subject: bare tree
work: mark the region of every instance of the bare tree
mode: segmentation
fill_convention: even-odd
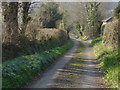
[[[8,3],[6,2],[2,2],[3,10],[4,21],[5,25],[6,37],[6,41],[12,43],[10,42],[15,43],[18,41],[14,39],[18,38],[17,37],[18,33],[18,2],[12,2]]]
[[[22,14],[23,14],[22,19],[22,25],[21,29],[22,27],[21,34],[24,35],[25,35],[25,32],[28,22],[31,18],[29,16],[29,10],[31,3],[32,2],[22,2],[23,11]]]

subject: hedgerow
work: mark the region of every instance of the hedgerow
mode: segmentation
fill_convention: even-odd
[[[33,33],[34,32],[33,30],[35,29],[30,30],[32,29],[27,30],[30,32],[27,32],[26,36],[17,36],[19,37],[18,39],[19,43],[18,44],[10,43],[2,43],[2,61],[12,60],[12,59],[25,55],[30,55],[35,54],[35,53],[40,51],[41,52],[46,51],[44,50],[49,50],[49,49],[64,45],[65,43],[66,41],[67,43],[68,37],[68,36],[65,30],[61,30],[52,28],[53,29],[43,28],[45,29],[40,28],[42,29],[37,29],[36,32],[35,36]],[[31,26],[32,28],[32,25]]]
[[[118,5],[114,10],[114,16],[118,19],[120,19],[120,5]]]
[[[99,61],[101,66],[102,66],[102,70],[104,73],[104,77],[105,79],[108,83],[108,87],[113,88],[120,88],[119,85],[120,77],[119,72],[120,68],[119,61],[120,63],[119,59],[120,61],[120,57],[119,53],[120,55],[120,50],[119,50],[116,48],[117,49],[110,47],[103,46],[105,45],[101,42],[94,44],[94,47],[93,48],[98,60]]]
[[[68,41],[70,42],[66,42],[68,43],[62,46],[51,49],[49,51],[45,51],[41,53],[36,53],[32,55],[29,55],[16,58],[10,61],[7,61],[3,63],[2,76],[3,76],[2,85],[3,88],[18,88],[20,87],[33,78],[39,73],[45,69],[46,67],[52,63],[61,55],[68,49],[73,45],[73,41]]]
[[[119,25],[120,27],[119,22],[119,20],[113,20],[113,21],[106,24],[104,29],[103,38],[103,42],[106,46],[107,45],[117,48],[119,47],[120,39],[119,41],[120,37],[120,30],[119,32],[120,28]]]

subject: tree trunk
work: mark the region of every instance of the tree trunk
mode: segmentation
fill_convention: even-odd
[[[6,40],[5,41],[9,43],[15,43],[16,45],[17,41],[17,39],[16,41],[18,34],[18,2],[10,2],[9,4],[6,2],[2,2],[3,10],[4,19],[5,27]]]
[[[30,17],[27,15],[30,13],[28,13],[30,6],[31,3],[29,2],[24,2],[22,3],[23,9],[23,16],[22,21],[22,25],[21,29],[22,28],[21,33],[24,37],[25,34],[25,32],[29,19],[30,21]]]
[[[10,10],[10,14],[9,12],[10,19],[9,17],[10,21],[10,28],[12,32],[11,33],[11,39],[12,43],[16,43],[15,44],[17,43],[18,33],[18,27],[19,29],[18,24],[18,2],[10,2],[9,4]]]
[[[3,5],[2,12],[2,13],[4,17],[4,26],[2,27],[5,27],[3,31],[4,35],[4,39],[3,43],[10,43],[11,32],[10,27],[10,22],[9,17],[10,19],[9,14],[9,7],[7,2],[2,2],[2,7]]]

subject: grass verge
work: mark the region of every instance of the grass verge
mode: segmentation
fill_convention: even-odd
[[[79,40],[86,41],[88,37],[84,36],[80,37],[76,40]]]
[[[68,41],[65,45],[51,49],[52,50],[41,52],[43,53],[36,53],[32,55],[29,55],[16,58],[10,61],[7,61],[2,64],[2,69],[3,67],[2,74],[3,78],[2,83],[2,88],[19,88],[29,81],[30,80],[34,78],[38,73],[44,70],[47,66],[51,64],[61,55],[68,50],[71,46],[72,48],[73,42],[74,41]]]
[[[119,69],[120,71],[120,64],[119,66],[120,60],[120,50],[110,47],[103,46],[105,45],[101,42],[100,38],[93,40],[92,43],[94,51],[98,59],[98,60],[100,63],[102,67],[102,69],[104,73],[105,80],[108,82],[108,86],[111,88],[120,88],[119,84],[120,82],[120,76],[119,71],[120,73]]]

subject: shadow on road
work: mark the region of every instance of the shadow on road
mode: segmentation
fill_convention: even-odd
[[[59,76],[55,79],[54,80],[56,84],[56,87],[73,87],[77,88],[78,87],[83,88],[87,87],[85,88],[91,87],[95,88],[102,87],[99,85],[103,85],[104,86],[100,80],[103,80],[101,79],[103,75],[102,71],[101,73],[101,68],[99,64],[99,63],[95,57],[95,56],[89,44],[85,42],[84,44],[85,48],[81,57],[76,57],[72,58],[70,62],[66,64],[64,68],[60,70],[60,72]],[[76,53],[80,53],[78,50]]]

